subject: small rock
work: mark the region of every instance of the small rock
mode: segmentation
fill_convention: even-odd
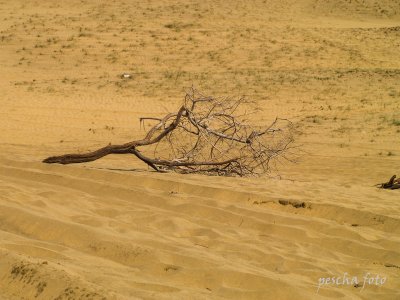
[[[123,79],[132,79],[132,75],[128,73],[124,73],[119,76]]]

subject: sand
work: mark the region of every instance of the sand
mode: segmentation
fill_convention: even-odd
[[[3,1],[0,7],[0,299],[400,299],[400,192],[377,189],[374,185],[400,173],[400,3],[396,1],[320,1],[316,0],[286,1],[117,1]],[[111,156],[92,163],[77,165],[47,165],[40,162],[46,156],[92,150],[108,144],[122,143],[142,137],[145,132],[138,121],[141,116],[155,117],[177,109],[183,99],[185,88],[192,84],[209,94],[217,96],[245,96],[261,108],[255,121],[267,124],[277,116],[291,119],[296,125],[297,164],[281,161],[269,176],[258,178],[229,178],[154,172],[131,156]],[[325,284],[317,288],[322,278],[358,277],[359,284]],[[380,284],[363,284],[366,273],[371,277],[387,278]],[[131,79],[119,78],[124,71],[133,75]]]

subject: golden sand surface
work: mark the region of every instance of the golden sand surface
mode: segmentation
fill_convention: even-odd
[[[0,299],[400,299],[400,190],[378,190],[374,184],[386,181],[394,174],[400,175],[400,1],[346,0],[152,1],[48,1],[0,1]],[[298,163],[281,162],[278,166],[278,172],[262,178],[230,178],[153,172],[132,156],[110,156],[91,163],[75,165],[47,165],[40,162],[46,156],[93,150],[108,144],[123,143],[142,137],[145,133],[138,120],[141,116],[157,117],[178,109],[186,89],[192,85],[214,96],[244,96],[254,101],[261,110],[256,121],[267,124],[277,116],[292,119],[299,132],[295,139],[301,150]],[[344,276],[359,278],[360,284],[326,284],[317,289],[321,278]],[[386,277],[385,283],[363,285],[363,275]],[[129,81],[119,77],[124,71],[133,75]]]

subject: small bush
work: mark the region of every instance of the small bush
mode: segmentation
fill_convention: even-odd
[[[396,126],[400,126],[400,119],[393,119],[392,122],[392,124]]]

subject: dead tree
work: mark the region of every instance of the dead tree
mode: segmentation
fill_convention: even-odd
[[[120,145],[109,145],[92,152],[80,154],[70,154],[49,157],[43,160],[44,163],[53,163],[66,164],[90,162],[111,154],[132,154],[157,171],[172,170],[185,173],[203,173],[229,176],[236,175],[241,176],[256,175],[269,172],[271,161],[277,158],[284,158],[290,160],[287,155],[293,140],[293,127],[291,122],[285,119],[276,118],[269,126],[257,126],[248,124],[254,114],[243,111],[243,104],[249,103],[244,99],[206,97],[192,87],[186,94],[183,104],[177,112],[168,114],[162,118],[144,117],[140,119],[140,123],[149,122],[158,122],[147,133],[143,139],[130,142]]]

